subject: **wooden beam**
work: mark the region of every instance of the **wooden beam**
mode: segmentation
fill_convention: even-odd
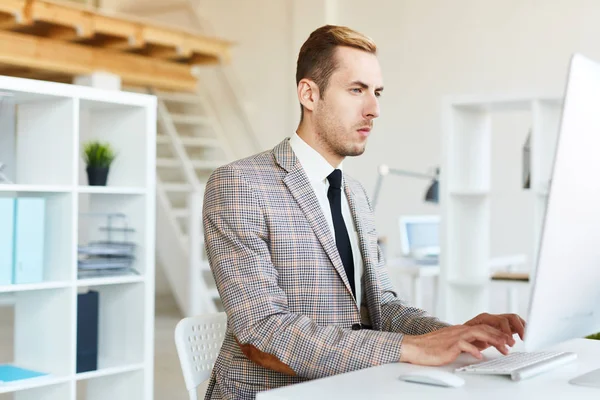
[[[124,51],[128,51],[141,49],[145,47],[145,43],[140,41],[134,37],[124,38],[116,37],[112,37],[100,41],[96,46],[115,50]]]
[[[80,35],[77,29],[71,27],[63,26],[53,26],[55,25],[49,27],[45,34],[46,37],[57,40],[68,41],[73,41],[85,38]]]
[[[18,23],[16,18],[12,15],[8,14],[3,14],[1,15],[0,16],[0,29],[3,30],[10,30],[22,25]]]
[[[186,64],[193,65],[200,65],[219,64],[221,61],[218,57],[208,56],[201,54],[193,54],[189,59]]]
[[[0,11],[8,13],[15,15],[20,14],[26,14],[25,11],[29,11],[31,6],[31,1],[21,0],[2,0],[0,3]]]
[[[164,46],[156,45],[150,45],[145,52],[146,55],[151,57],[160,59],[171,60],[176,59],[183,56],[183,50],[180,48]]]
[[[0,32],[0,63],[65,73],[71,75],[85,75],[101,70],[119,75],[125,84],[140,86],[148,86],[163,89],[195,92],[197,83],[196,78],[191,75],[191,66],[158,60],[153,60],[146,57],[134,54],[123,53],[101,48],[96,48],[13,32]]]
[[[25,30],[28,34],[51,37],[58,40],[69,41],[82,41],[91,46],[101,46],[109,49],[125,51],[141,50],[148,46],[156,46],[160,49],[150,52],[149,57],[155,57],[165,60],[174,60],[180,63],[194,64],[199,62],[219,60],[226,62],[230,59],[229,49],[232,43],[222,40],[206,37],[197,32],[189,31],[151,21],[124,15],[112,15],[80,6],[76,4],[58,3],[48,0],[0,0],[0,14],[5,16],[0,21],[0,29],[10,30],[27,25],[32,25],[31,29]],[[110,36],[111,40],[95,40]]]
[[[32,0],[31,3],[31,18],[35,21],[40,21],[57,25],[73,27],[77,32],[80,37],[90,37],[94,35],[93,26],[93,13],[67,5],[57,4],[49,2]]]
[[[173,11],[183,9],[190,9],[190,4],[188,0],[181,1],[177,1],[169,0],[171,1],[160,4],[146,4],[142,7],[132,7],[121,10],[120,12],[135,15],[149,15],[162,14]]]

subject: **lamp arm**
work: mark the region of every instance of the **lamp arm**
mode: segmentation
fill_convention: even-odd
[[[373,210],[375,210],[384,177],[390,173],[396,175],[407,176],[416,178],[438,180],[438,169],[435,175],[421,173],[410,171],[398,169],[390,168],[384,164],[379,166],[378,171],[378,175],[373,194],[372,201],[372,206]]]

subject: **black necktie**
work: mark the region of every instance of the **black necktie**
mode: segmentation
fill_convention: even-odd
[[[336,168],[327,178],[329,182],[328,197],[332,214],[335,235],[336,245],[339,253],[353,294],[356,299],[354,272],[354,266],[352,249],[347,229],[342,215],[341,206],[342,192],[341,194],[342,171]]]

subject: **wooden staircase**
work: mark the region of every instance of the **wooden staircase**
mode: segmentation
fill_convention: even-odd
[[[213,170],[233,159],[232,153],[209,101],[201,95],[193,95],[182,93],[154,92],[158,96],[157,175],[157,210],[158,214],[157,245],[157,257],[168,280],[175,298],[184,315],[194,315],[205,312],[216,312],[220,307],[219,297],[206,256],[202,231],[202,205],[205,183]]]

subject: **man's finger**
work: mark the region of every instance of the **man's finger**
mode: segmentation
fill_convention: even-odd
[[[504,355],[508,354],[508,350],[506,347],[507,342],[506,335],[499,331],[495,331],[498,333],[493,333],[481,328],[487,328],[484,326],[477,326],[463,335],[462,339],[468,342],[472,342],[477,340],[482,341],[488,343],[493,346]]]
[[[512,346],[515,344],[515,340],[512,336],[512,332],[506,333],[502,330],[490,325],[480,325],[477,327],[484,330],[489,333],[497,336],[503,340],[505,340],[508,345]]]
[[[519,317],[515,314],[507,314],[506,316],[510,321],[510,323],[513,329],[513,332],[517,333],[521,339],[522,341],[524,338],[524,329],[525,331],[524,325],[520,317]]]
[[[502,316],[499,316],[498,318],[498,322],[502,331],[507,334],[512,336],[513,332],[514,333],[512,329],[511,330],[511,325],[508,319]]]
[[[472,355],[476,358],[481,360],[483,356],[477,347],[466,341],[462,340],[458,342],[458,346],[461,351]]]

